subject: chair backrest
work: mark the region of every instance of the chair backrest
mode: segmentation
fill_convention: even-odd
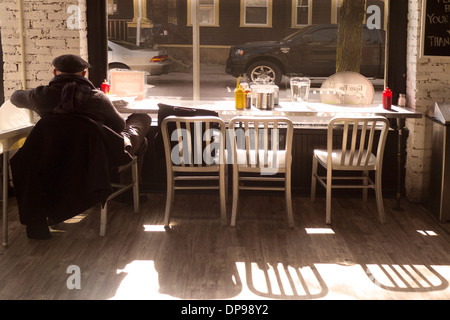
[[[176,167],[192,168],[195,172],[195,168],[213,166],[225,166],[225,150],[226,128],[225,123],[220,118],[211,116],[202,116],[186,117],[168,116],[162,122],[162,131],[167,168]]]
[[[328,126],[327,145],[327,151],[330,156],[333,151],[339,151],[340,158],[338,162],[340,166],[367,166],[369,162],[374,145],[378,144],[376,155],[377,155],[377,165],[380,164],[383,158],[385,144],[389,126],[389,122],[385,117],[379,116],[370,117],[335,117],[331,119]],[[337,139],[336,131],[342,132],[342,138]],[[331,168],[331,161],[332,157],[328,156],[328,160]],[[376,134],[376,130],[381,130],[379,135]]]
[[[280,151],[285,153],[285,160],[284,167],[290,168],[292,154],[293,124],[291,120],[285,117],[262,117],[240,116],[232,119],[229,124],[230,134],[230,141],[233,145],[232,150],[233,151],[232,158],[233,164],[257,168],[269,168],[276,169],[279,162]],[[238,157],[237,153],[245,151],[245,157]]]
[[[158,151],[163,151],[162,127],[162,123],[164,119],[170,116],[185,117],[204,116],[208,116],[219,117],[218,112],[211,110],[199,108],[187,107],[169,105],[161,103],[158,103],[158,130],[154,138],[155,145]]]

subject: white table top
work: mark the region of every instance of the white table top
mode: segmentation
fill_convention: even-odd
[[[162,103],[177,106],[200,108],[208,109],[217,111],[221,117],[231,117],[239,115],[250,115],[261,116],[265,115],[270,116],[275,115],[291,117],[322,117],[327,118],[339,115],[351,114],[354,115],[382,115],[388,118],[421,118],[423,114],[410,108],[402,108],[393,106],[391,111],[383,109],[381,104],[361,105],[335,105],[313,102],[302,103],[298,102],[282,101],[271,110],[261,110],[254,107],[250,109],[240,110],[235,109],[234,105],[234,101],[200,101],[143,99],[145,100],[135,101],[130,103],[126,106],[118,106],[117,109],[122,113],[141,113],[158,114],[158,103]]]

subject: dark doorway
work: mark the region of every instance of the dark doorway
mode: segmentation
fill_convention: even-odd
[[[3,53],[1,37],[1,27],[0,29],[0,105],[2,105],[3,104],[5,100],[4,91],[4,68]]]

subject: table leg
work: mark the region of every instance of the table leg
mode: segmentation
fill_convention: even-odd
[[[404,127],[404,120],[400,118],[397,118],[398,143],[397,156],[397,167],[398,165],[397,171],[398,169],[397,178],[397,184],[396,207],[393,208],[394,210],[401,211],[403,210],[401,206],[401,195],[403,183],[402,178],[402,162],[403,140],[403,135],[402,135]]]
[[[3,217],[3,239],[2,244],[4,247],[8,246],[8,214],[7,210],[8,198],[8,163],[9,153],[6,149],[3,154],[3,203],[2,207]]]

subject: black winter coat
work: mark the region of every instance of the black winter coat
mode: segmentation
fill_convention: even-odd
[[[68,115],[62,114],[47,116],[39,120],[31,132],[22,148],[10,160],[15,193],[17,198],[21,223],[27,225],[46,224],[48,216],[56,223],[61,222],[85,211],[96,204],[103,203],[112,192],[110,179],[112,170],[130,161],[131,157],[123,148],[123,137],[107,127],[95,122],[84,116],[72,114]]]

